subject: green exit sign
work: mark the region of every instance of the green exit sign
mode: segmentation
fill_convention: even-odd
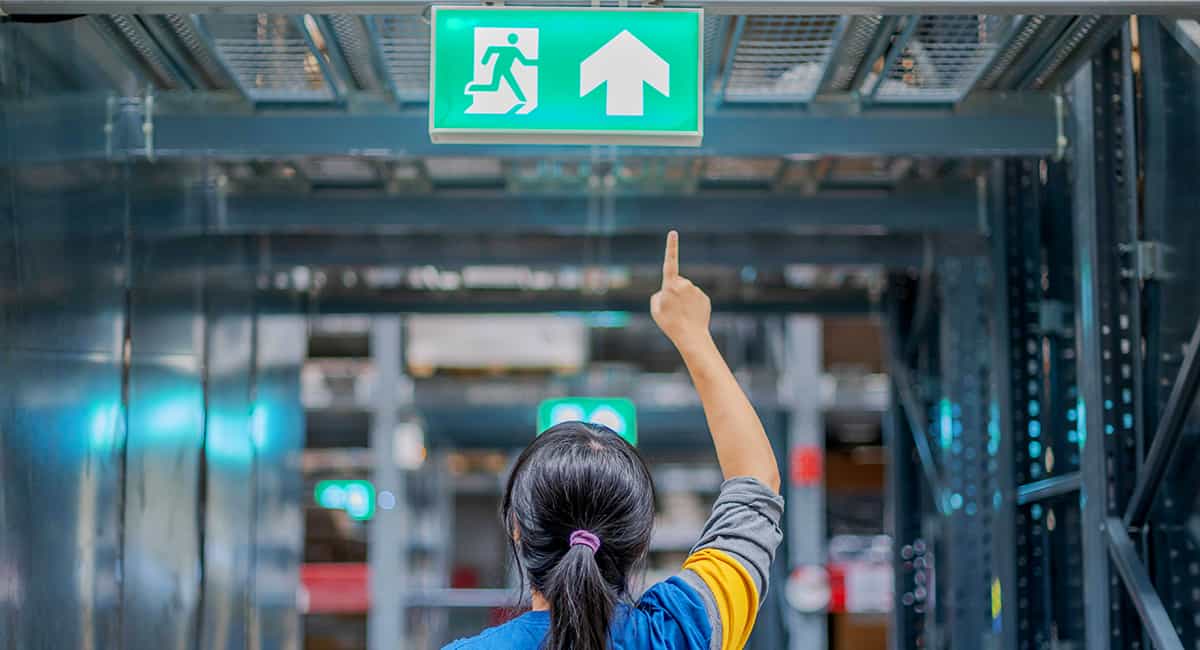
[[[703,131],[703,12],[699,9],[561,8],[500,7],[434,7],[431,15],[430,134],[434,143],[617,144],[699,146]]]
[[[539,405],[537,429],[539,434],[552,426],[569,421],[579,421],[590,422],[604,425],[611,429],[635,447],[638,440],[637,433],[636,410],[634,403],[627,398],[606,398],[566,397],[546,400]]]
[[[368,520],[372,518],[375,512],[376,504],[376,495],[374,486],[371,482],[364,480],[325,480],[317,482],[314,492],[314,499],[317,505],[326,509],[343,510],[352,518],[358,520]]]

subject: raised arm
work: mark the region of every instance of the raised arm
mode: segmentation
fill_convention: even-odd
[[[679,275],[678,233],[672,230],[668,235],[664,260],[662,288],[651,297],[651,313],[657,324],[679,351],[700,397],[724,478],[753,477],[778,493],[780,483],[779,470],[770,444],[758,415],[715,345],[709,327],[711,304],[706,294],[687,279]]]

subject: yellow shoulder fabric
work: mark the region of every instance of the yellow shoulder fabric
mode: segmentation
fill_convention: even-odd
[[[714,597],[721,620],[722,636],[721,650],[741,650],[747,642],[754,625],[759,607],[759,596],[753,580],[742,564],[725,552],[707,547],[691,555],[684,563],[683,568],[695,572],[710,589]]]

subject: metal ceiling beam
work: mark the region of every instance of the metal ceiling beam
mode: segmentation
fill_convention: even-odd
[[[455,314],[517,314],[605,311],[645,313],[648,308],[647,294],[632,296],[625,292],[603,295],[561,290],[536,291],[496,290],[422,291],[407,289],[389,289],[374,291],[345,291],[296,294],[292,292],[266,291],[256,295],[256,306],[263,312],[318,314],[384,314],[388,313]],[[713,295],[713,312],[728,314],[779,314],[800,313],[830,315],[861,315],[877,311],[876,301],[864,290],[825,290],[790,289],[769,291],[753,290],[742,296]]]
[[[1199,4],[1191,0],[1114,0],[1103,2],[1090,0],[735,0],[677,0],[666,2],[667,6],[700,6],[712,14],[875,14],[885,13],[980,14],[1135,14],[1182,14],[1197,10]],[[236,13],[274,12],[343,13],[421,13],[429,4],[428,0],[2,0],[0,11],[15,14],[137,13],[204,13],[213,12]],[[532,0],[528,4],[563,5],[562,0]],[[569,3],[587,6],[586,2]]]
[[[1057,135],[1053,96],[1048,93],[995,95],[982,93],[953,107],[860,107],[851,102],[812,104],[807,109],[766,107],[719,110],[706,115],[704,144],[699,148],[624,149],[628,152],[674,152],[685,155],[776,156],[792,154],[974,156],[1038,156],[1053,153]],[[430,142],[426,110],[350,110],[328,107],[323,110],[292,111],[276,110],[248,111],[243,101],[212,94],[207,96],[159,94],[154,98],[153,131],[155,152],[159,158],[284,158],[306,156],[366,155],[382,158],[424,156],[591,157],[592,147],[435,145]],[[54,161],[140,154],[146,150],[142,127],[144,102],[139,98],[118,98],[115,129],[105,129],[107,97],[86,96],[15,104],[0,104],[0,108],[13,117],[8,121],[12,155],[20,162]]]
[[[324,234],[204,235],[160,238],[150,243],[157,259],[174,262],[182,267],[201,261],[208,267],[245,267],[244,250],[256,251],[261,264],[253,268],[288,270],[298,266],[352,267],[432,265],[447,268],[470,265],[516,265],[545,268],[567,266],[653,266],[662,264],[662,233],[603,235],[547,235],[467,234],[432,235]],[[685,264],[767,268],[796,264],[831,265],[875,265],[907,269],[921,264],[928,235],[823,235],[759,234],[755,235],[693,234],[687,237]],[[944,234],[931,237],[937,254],[945,256],[977,256],[985,253],[984,237],[971,234]]]
[[[386,196],[375,193],[354,197],[339,193],[292,196],[250,194],[226,198],[215,231],[233,233],[326,230],[336,232],[487,232],[626,233],[630,232],[661,233],[673,227],[685,232],[719,233],[829,231],[945,232],[980,233],[975,186],[968,184],[947,184],[890,192],[804,196],[754,191],[724,191],[681,196],[648,196],[618,197],[608,202],[584,197],[523,197],[500,192]]]

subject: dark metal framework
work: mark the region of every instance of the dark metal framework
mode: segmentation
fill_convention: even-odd
[[[988,179],[991,273],[977,272],[974,260],[951,261],[922,282],[937,284],[939,322],[925,327],[912,281],[892,283],[891,334],[908,347],[892,346],[894,413],[889,422],[893,464],[891,526],[897,540],[895,648],[992,647],[1008,650],[1065,647],[1176,650],[1200,645],[1200,502],[1194,465],[1200,445],[1200,423],[1195,406],[1200,396],[1200,295],[1194,290],[1200,275],[1200,224],[1188,217],[1200,198],[1194,175],[1200,164],[1200,62],[1195,58],[1197,25],[1144,17],[1113,32],[1068,85],[1070,146],[1064,159],[1013,159],[996,162]],[[938,554],[935,596],[918,604],[913,595],[923,579],[911,561],[916,540]],[[973,488],[986,512],[987,539],[974,537],[955,520]],[[979,376],[991,376],[990,404],[971,403]],[[980,301],[990,301],[990,319],[976,320]]]

